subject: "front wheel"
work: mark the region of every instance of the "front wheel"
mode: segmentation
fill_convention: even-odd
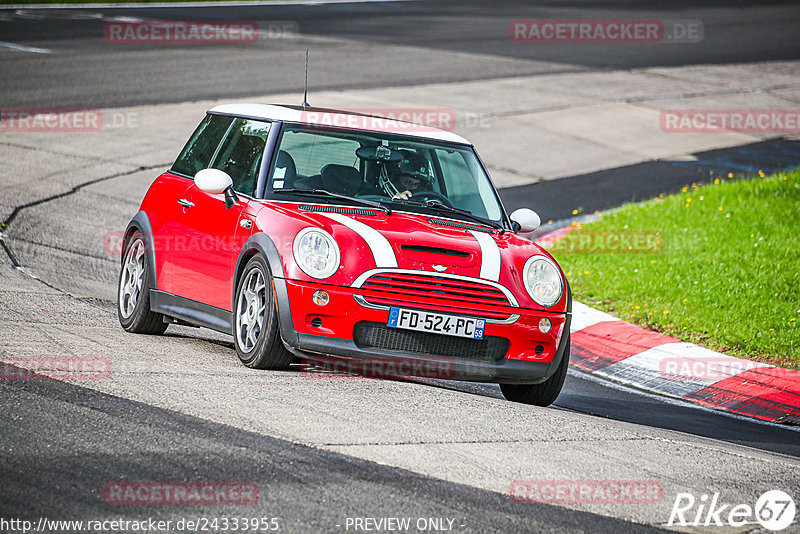
[[[143,234],[137,229],[126,242],[123,251],[123,260],[120,273],[118,287],[118,302],[117,311],[120,324],[127,332],[146,334],[162,334],[169,325],[163,321],[163,315],[150,311],[149,291],[153,284],[153,274],[151,270]]]
[[[287,369],[293,358],[292,354],[285,348],[278,332],[278,320],[270,271],[263,257],[257,254],[249,260],[239,280],[234,307],[234,337],[237,353],[244,366],[257,369]]]
[[[563,387],[568,368],[570,351],[570,339],[568,338],[565,343],[564,351],[561,361],[557,370],[549,379],[542,383],[529,385],[511,384],[500,384],[501,391],[506,399],[510,401],[546,407],[553,403],[559,395]]]

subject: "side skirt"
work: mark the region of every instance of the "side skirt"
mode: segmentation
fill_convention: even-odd
[[[158,290],[150,289],[150,308],[154,312],[175,318],[203,327],[215,330],[229,335],[233,335],[233,313],[231,312]]]

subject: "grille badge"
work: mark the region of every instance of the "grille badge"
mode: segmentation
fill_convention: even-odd
[[[446,266],[435,264],[436,265],[432,265],[432,267],[435,271],[440,272],[442,272],[446,270],[447,268]]]

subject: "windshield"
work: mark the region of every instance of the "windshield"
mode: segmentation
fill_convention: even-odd
[[[282,133],[274,166],[270,173],[265,198],[287,199],[293,195],[303,196],[302,190],[319,190],[379,203],[392,209],[438,214],[452,218],[473,220],[478,217],[496,225],[502,224],[502,210],[492,186],[472,148],[390,134],[328,130],[310,126],[286,125]],[[347,199],[318,195],[314,200],[342,203]]]

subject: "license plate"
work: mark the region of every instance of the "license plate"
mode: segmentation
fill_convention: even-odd
[[[485,327],[485,320],[476,318],[451,315],[392,307],[387,325],[390,327],[441,334],[474,339],[482,339]]]

